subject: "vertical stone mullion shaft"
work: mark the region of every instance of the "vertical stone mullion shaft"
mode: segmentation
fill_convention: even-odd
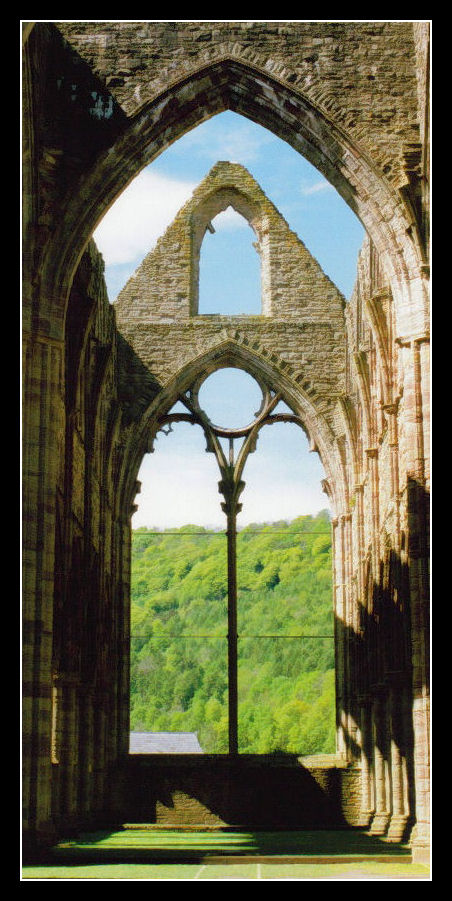
[[[45,833],[51,822],[51,673],[54,579],[55,521],[55,499],[64,431],[64,408],[61,396],[61,381],[63,345],[59,341],[30,340],[24,366],[23,499],[23,673],[24,680],[23,725],[24,746],[23,755],[23,778],[24,824],[26,831]]]
[[[238,754],[238,680],[237,663],[238,659],[237,650],[237,586],[236,563],[236,511],[235,507],[227,513],[227,556],[228,578],[228,696],[229,718],[229,754]]]

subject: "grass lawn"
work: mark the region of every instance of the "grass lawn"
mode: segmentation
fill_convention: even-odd
[[[130,826],[115,831],[88,833],[61,842],[50,851],[43,860],[24,866],[22,879],[123,879],[127,880],[256,879],[429,879],[428,867],[411,863],[409,848],[361,832],[349,831],[303,831],[293,832],[197,831],[159,830]]]
[[[429,879],[429,868],[420,865],[395,862],[391,863],[364,862],[349,864],[230,864],[226,865],[206,864],[202,865],[160,864],[106,864],[63,866],[31,866],[23,868],[23,879],[80,879],[91,880],[96,879],[109,880],[113,879],[134,880],[187,880],[196,879],[213,880],[288,879],[292,880],[337,879],[403,879],[408,880]]]

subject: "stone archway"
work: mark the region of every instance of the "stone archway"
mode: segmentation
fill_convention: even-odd
[[[144,421],[157,397],[163,398],[173,377],[197,358],[188,342],[174,374],[139,366],[128,335],[118,335],[103,286],[102,263],[89,239],[100,217],[134,175],[181,134],[220,110],[232,109],[273,130],[314,163],[356,212],[369,233],[359,263],[357,286],[342,323],[345,353],[340,390],[319,392],[318,377],[310,380],[305,361],[282,360],[273,373],[296,396],[331,472],[329,491],[336,494],[335,544],[339,649],[344,666],[340,749],[353,760],[366,760],[362,809],[379,830],[386,826],[400,755],[390,753],[392,740],[406,756],[411,790],[389,827],[392,838],[416,819],[415,845],[428,847],[428,464],[428,327],[424,249],[429,196],[423,181],[427,172],[428,28],[411,23],[304,23],[285,24],[275,33],[269,23],[188,23],[69,23],[38,23],[25,33],[25,120],[24,458],[25,824],[33,840],[40,840],[80,817],[105,815],[108,779],[124,751],[127,694],[126,653],[130,513],[137,459],[144,449]],[[402,676],[388,670],[382,650],[393,638],[374,614],[373,601],[392,603],[383,566],[385,533],[392,539],[395,578],[400,567],[403,601],[395,612],[402,631],[411,612],[410,658]],[[93,681],[84,671],[59,673],[53,685],[51,668],[53,636],[68,634],[83,645],[82,617],[91,609],[96,622],[94,640],[100,661]],[[275,365],[267,339],[223,324],[199,348],[198,357],[226,348],[231,358],[250,366],[255,352],[262,367]],[[59,764],[52,761],[53,723],[60,729],[68,751]],[[56,765],[68,802],[52,808],[51,787]],[[55,548],[68,576],[79,568],[83,580],[55,579]],[[174,341],[154,320],[147,331],[161,347]],[[369,808],[372,784],[384,777],[387,783],[376,808]],[[71,623],[57,622],[62,584],[69,586],[65,611]],[[84,757],[80,718],[85,717],[89,748]],[[402,678],[406,718],[397,708]],[[379,758],[372,735],[384,746],[384,759]],[[370,584],[366,585],[366,560],[371,559]],[[365,681],[371,659],[375,679]],[[293,326],[301,343],[302,322]],[[56,704],[63,685],[63,708]],[[108,659],[119,663],[114,674]],[[324,437],[318,416],[326,422]]]
[[[58,236],[58,249],[51,245],[42,265],[42,285],[44,293],[53,298],[58,307],[70,286],[68,274],[73,273],[88,240],[102,215],[132,178],[168,145],[205,118],[227,109],[240,113],[263,125],[288,142],[323,173],[359,217],[374,244],[389,278],[397,306],[411,317],[417,307],[421,313],[425,305],[423,269],[425,262],[412,212],[396,189],[381,175],[365,149],[340,126],[316,104],[265,70],[233,57],[212,62],[201,69],[195,67],[192,72],[144,105],[119,133],[114,143],[98,156],[94,167],[84,172],[80,185],[74,184],[60,202]],[[402,319],[400,329],[405,332]]]
[[[152,451],[153,440],[159,427],[159,422],[196,379],[201,375],[206,375],[228,366],[242,369],[259,380],[265,380],[299,416],[309,441],[311,450],[318,452],[325,470],[329,493],[338,516],[342,512],[347,491],[343,481],[343,473],[336,439],[331,426],[318,410],[313,400],[293,377],[293,371],[273,354],[270,361],[267,348],[251,349],[240,341],[228,339],[214,344],[209,350],[186,363],[150,405],[133,430],[130,440],[130,456],[124,457],[123,472],[124,486],[121,492],[125,512],[131,509],[136,491],[136,480],[144,453]]]

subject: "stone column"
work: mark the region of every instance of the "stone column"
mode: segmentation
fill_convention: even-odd
[[[388,422],[389,443],[391,458],[391,494],[393,499],[395,516],[395,525],[394,546],[398,551],[400,548],[400,508],[399,485],[399,453],[398,430],[397,420],[399,402],[384,405],[384,409]]]
[[[362,481],[354,485],[354,493],[356,501],[355,511],[356,527],[356,549],[357,571],[357,581],[359,602],[363,603],[365,587],[365,580],[364,571],[365,567],[364,546],[364,514],[363,503],[364,487]],[[359,611],[356,612],[357,620],[357,625],[359,628]]]
[[[361,720],[361,800],[360,821],[359,825],[363,828],[367,828],[371,821],[375,811],[374,801],[373,780],[372,755],[372,712],[370,699],[366,697],[362,697],[360,702]]]
[[[386,833],[390,817],[390,802],[388,772],[386,720],[386,707],[384,689],[376,687],[372,713],[373,717],[374,772],[375,788],[375,811],[370,830],[371,834],[382,835]]]
[[[356,702],[356,653],[357,649],[356,616],[354,605],[352,577],[353,573],[352,531],[351,514],[347,513],[340,516],[342,543],[342,562],[343,582],[345,642],[345,671],[344,675],[347,688],[346,695],[346,715],[345,719],[347,750],[347,759],[356,759],[358,752],[357,734],[359,726]]]
[[[408,799],[406,795],[406,763],[404,733],[404,703],[403,678],[402,674],[392,674],[389,699],[390,711],[391,741],[390,757],[391,763],[392,813],[388,833],[388,839],[396,842],[401,841],[404,835],[408,819],[409,811]]]
[[[55,822],[59,821],[61,806],[60,780],[61,771],[60,767],[61,759],[61,745],[62,713],[63,695],[61,681],[55,674],[52,687],[52,712],[51,735],[51,753],[52,775],[52,817]]]
[[[407,559],[409,569],[413,716],[415,793],[416,799],[416,823],[411,837],[414,859],[418,861],[429,861],[430,837],[430,720],[429,697],[429,549],[428,545],[429,531],[429,450],[427,440],[429,416],[429,336],[424,334],[405,340],[399,340],[404,366],[404,410],[403,419],[406,490],[408,550]]]
[[[79,775],[78,808],[82,817],[87,817],[91,813],[93,800],[94,722],[92,689],[85,686],[81,689],[79,704],[79,720],[80,724],[79,735]]]
[[[131,566],[131,528],[130,518],[125,522],[116,523],[116,545],[118,549],[118,563],[116,571],[118,575],[118,588],[121,596],[115,598],[118,606],[118,651],[121,661],[121,667],[117,677],[118,729],[118,756],[127,755],[129,751],[130,713],[130,592]]]
[[[339,527],[339,519],[333,517],[332,524],[333,558],[334,562],[333,587],[334,622],[335,640],[335,669],[336,691],[336,719],[337,741],[337,752],[346,756],[345,725],[344,721],[346,701],[345,694],[345,683],[346,675],[345,652],[344,603],[342,566],[343,562],[341,529]]]
[[[378,448],[374,447],[368,447],[365,452],[368,460],[368,466],[371,489],[371,507],[372,529],[372,549],[373,571],[376,574],[379,570],[379,548],[380,542],[379,525],[380,521],[379,506],[379,483],[378,460]]]
[[[60,749],[60,781],[62,822],[67,826],[74,823],[77,813],[78,791],[78,728],[79,724],[78,707],[78,686],[75,680],[69,678],[63,679],[62,692],[62,729]]]
[[[105,798],[104,793],[106,776],[105,767],[106,722],[105,703],[105,692],[98,690],[95,694],[93,699],[94,703],[94,725],[93,736],[94,750],[93,773],[93,804],[94,812],[103,812],[105,805]]]
[[[41,336],[24,339],[23,402],[23,643],[23,795],[25,836],[32,841],[44,839],[53,832],[51,816],[51,685],[55,533],[55,501],[62,449],[64,445],[64,408],[62,386],[64,355],[62,341]]]

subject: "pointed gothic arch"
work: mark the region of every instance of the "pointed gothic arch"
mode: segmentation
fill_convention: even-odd
[[[185,364],[153,400],[130,434],[128,446],[129,450],[123,459],[121,483],[123,487],[121,493],[124,514],[131,509],[136,491],[137,477],[144,454],[152,451],[152,443],[159,426],[159,421],[201,375],[206,376],[224,367],[240,368],[259,381],[268,384],[300,418],[311,449],[319,454],[325,473],[329,496],[335,510],[343,510],[347,491],[343,481],[344,471],[332,427],[319,411],[314,400],[292,375],[288,373],[286,363],[274,356],[271,360],[264,347],[262,353],[236,340],[228,338]]]
[[[269,129],[292,145],[331,182],[361,221],[372,240],[390,280],[396,304],[424,309],[424,260],[415,222],[409,209],[354,138],[303,94],[253,65],[230,57],[195,70],[144,105],[126,125],[111,146],[99,154],[90,170],[84,173],[80,185],[73,185],[61,201],[57,248],[51,240],[42,264],[42,289],[64,316],[66,297],[83,250],[101,218],[127,184],[166,147],[205,119],[226,109],[230,109]]]

